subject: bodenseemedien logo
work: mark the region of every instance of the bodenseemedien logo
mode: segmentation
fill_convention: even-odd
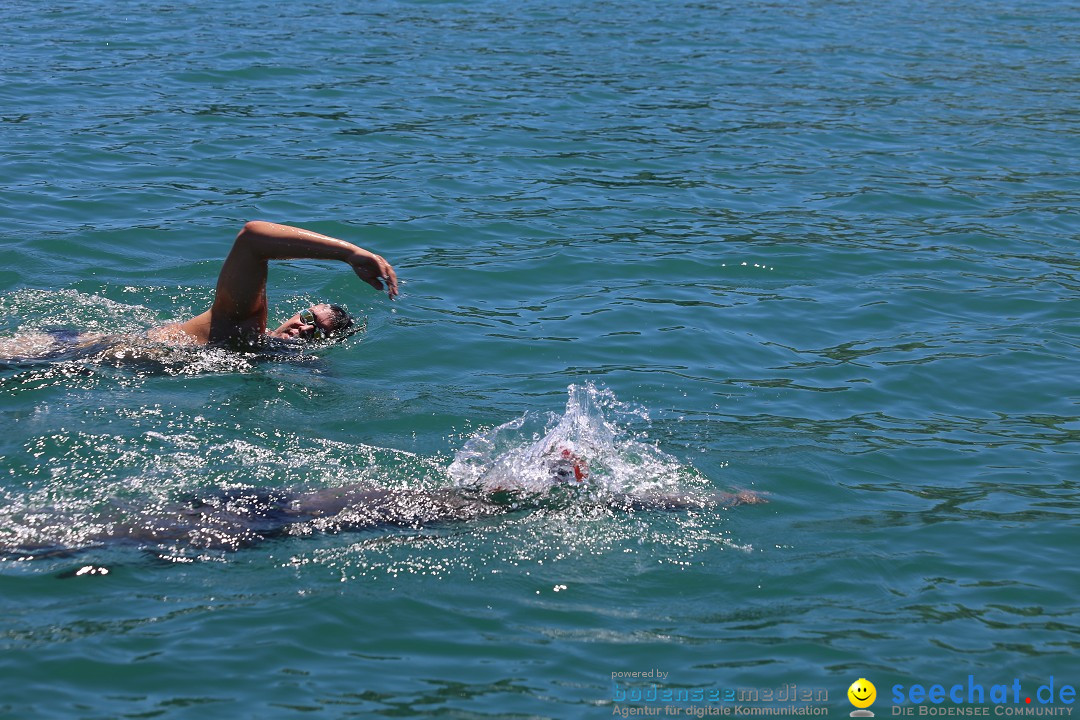
[[[872,683],[864,678],[860,678],[849,686],[847,694],[849,700],[856,709],[850,713],[850,717],[874,717],[874,713],[866,708],[873,704],[876,698],[876,688]]]

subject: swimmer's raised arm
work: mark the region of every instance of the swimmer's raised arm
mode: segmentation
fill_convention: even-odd
[[[218,291],[221,291],[222,280],[228,275],[227,283],[238,282],[237,274],[244,276],[249,262],[264,263],[269,260],[294,259],[317,259],[338,260],[348,263],[360,278],[378,290],[385,290],[391,298],[397,295],[397,278],[392,266],[382,257],[349,242],[300,228],[261,221],[252,221],[247,223],[238,235],[219,277]],[[234,254],[239,255],[236,259],[240,267],[234,268],[229,266]]]
[[[245,224],[236,238],[219,274],[214,300],[210,310],[181,324],[159,329],[152,337],[166,339],[178,330],[186,337],[202,343],[234,342],[260,336],[266,332],[267,310],[266,289],[268,260],[309,259],[335,260],[347,263],[359,278],[378,290],[385,290],[392,299],[397,295],[397,278],[393,267],[382,257],[349,242],[300,228],[253,220]]]

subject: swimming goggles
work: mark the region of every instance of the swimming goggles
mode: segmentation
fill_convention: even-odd
[[[303,324],[314,326],[313,335],[314,339],[320,340],[325,339],[326,333],[317,323],[314,315],[310,309],[305,309],[299,312],[299,318]]]

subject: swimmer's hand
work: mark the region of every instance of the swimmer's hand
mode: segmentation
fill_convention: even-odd
[[[383,257],[359,248],[346,260],[359,278],[379,291],[386,291],[389,298],[394,299],[398,294],[398,287],[396,274],[393,268]]]

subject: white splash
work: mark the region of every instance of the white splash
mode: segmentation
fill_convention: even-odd
[[[508,490],[542,494],[558,486],[579,486],[604,493],[637,494],[685,490],[691,485],[701,487],[705,480],[699,473],[629,430],[625,424],[648,422],[648,414],[619,402],[611,391],[587,385],[569,385],[566,407],[562,415],[531,413],[471,437],[456,455],[447,472],[456,485],[489,491]]]

